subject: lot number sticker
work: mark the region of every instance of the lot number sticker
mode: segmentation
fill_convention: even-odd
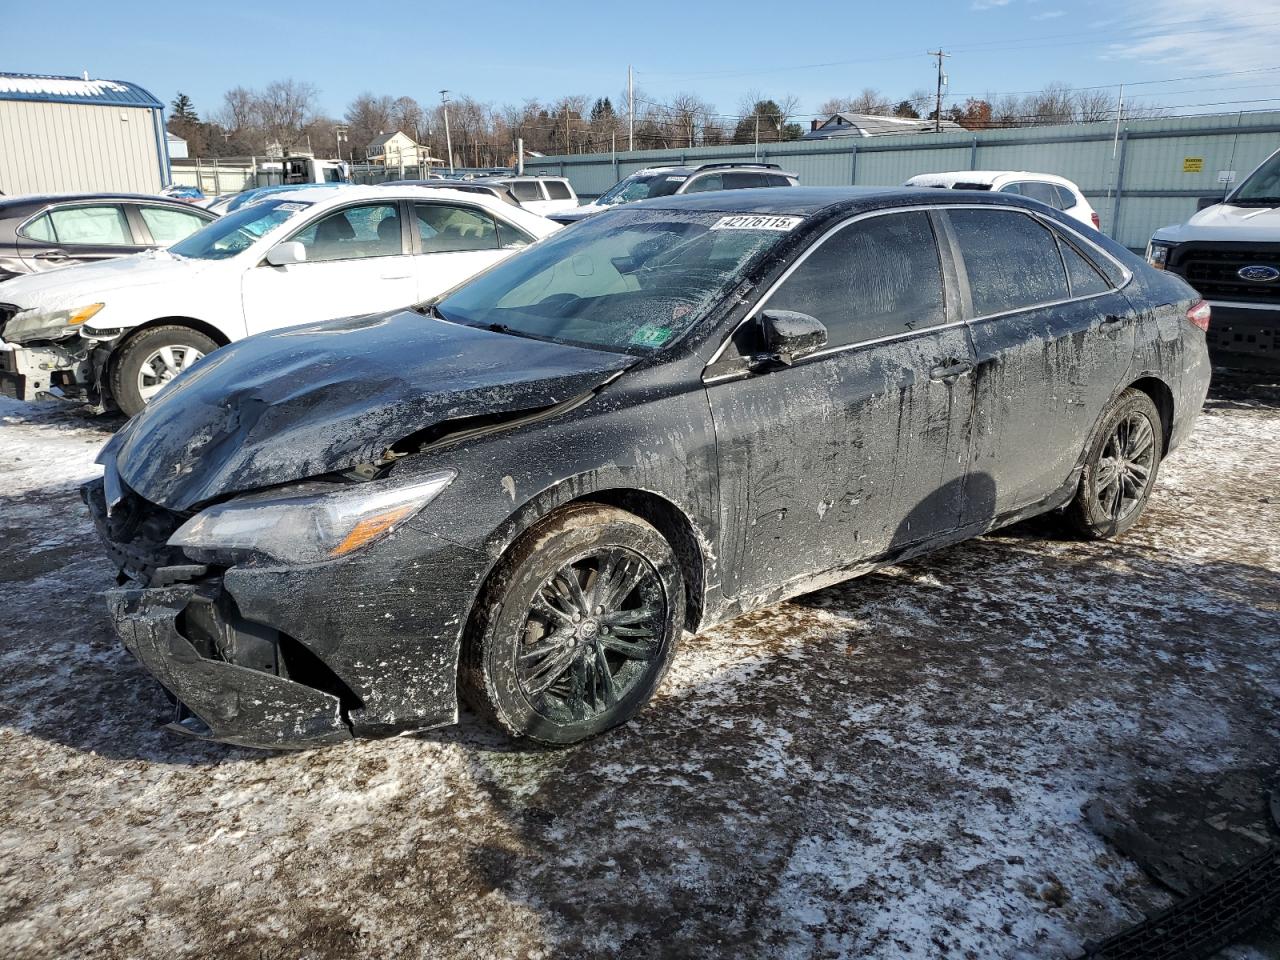
[[[1183,161],[1183,173],[1201,173],[1203,170],[1204,160],[1200,157],[1185,157]]]
[[[795,216],[736,215],[721,218],[711,229],[718,230],[738,229],[745,230],[768,230],[784,232],[788,232],[802,222],[803,218]]]

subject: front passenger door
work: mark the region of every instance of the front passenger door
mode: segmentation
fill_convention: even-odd
[[[820,573],[890,556],[916,543],[945,536],[960,525],[969,452],[972,356],[966,329],[956,309],[958,296],[945,278],[932,216],[923,210],[875,215],[846,223],[821,240],[762,301],[703,375],[716,429],[720,473],[722,541],[721,562],[727,594],[762,602],[779,593],[779,587]],[[797,311],[818,318],[828,330],[827,347],[791,366],[763,365],[750,359],[765,350],[756,316],[767,310]]]
[[[246,272],[243,282],[243,301],[248,334],[322,320],[373,313],[414,304],[417,287],[412,257],[405,250],[399,201],[355,205],[321,215],[287,238],[302,243],[307,253],[307,261],[277,267],[263,261]]]

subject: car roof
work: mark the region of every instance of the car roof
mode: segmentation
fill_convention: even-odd
[[[284,191],[273,195],[273,199],[288,200],[295,192],[298,200],[311,204],[326,205],[340,201],[347,202],[365,200],[430,198],[438,201],[444,196],[463,202],[509,206],[503,200],[486,190],[469,189],[462,187],[454,189],[446,186],[406,185],[362,185],[340,184],[329,186],[319,186],[296,191]]]
[[[620,206],[618,210],[641,209],[675,209],[686,211],[799,216],[809,218],[821,213],[855,212],[899,205],[907,206],[936,203],[940,200],[935,189],[914,187],[837,187],[798,186],[787,189],[756,188],[702,192],[643,200]],[[1042,205],[1013,194],[995,194],[984,191],[958,191],[947,198],[953,202],[963,196],[984,203],[1040,209]]]
[[[729,170],[740,170],[748,172],[764,172],[796,178],[796,173],[782,169],[779,165],[757,161],[746,161],[736,162],[728,161],[726,162],[710,162],[702,164],[663,165],[647,167],[635,171],[627,176],[670,174],[674,173],[688,175],[701,171],[710,172],[717,172]]]
[[[1060,184],[1066,186],[1073,186],[1072,182],[1058,175],[1028,171],[1011,171],[974,170],[970,171],[954,171],[916,175],[909,180],[918,186],[936,185],[947,186],[957,182],[991,185],[1002,179],[1033,179]]]
[[[98,200],[99,201],[144,201],[177,206],[186,209],[194,208],[192,204],[175,198],[153,194],[101,192],[83,192],[81,193],[64,193],[34,194],[11,196],[0,196],[0,212],[17,208],[30,209],[54,203]]]

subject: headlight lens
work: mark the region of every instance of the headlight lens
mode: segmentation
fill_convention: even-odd
[[[1166,269],[1169,252],[1176,244],[1156,240],[1152,239],[1147,247],[1146,260],[1154,268],[1162,270]]]
[[[353,485],[332,493],[249,497],[212,506],[188,520],[170,538],[168,544],[183,548],[196,559],[201,552],[260,554],[277,561],[292,564],[311,563],[344,556],[384,536],[433,500],[457,476],[453,470],[435,472],[410,484],[391,487],[378,483]]]
[[[69,335],[72,331],[68,327],[77,327],[92,318],[104,307],[104,303],[93,303],[82,307],[44,312],[27,312],[18,314],[10,321],[9,330],[15,337],[20,334],[23,341],[45,336]]]

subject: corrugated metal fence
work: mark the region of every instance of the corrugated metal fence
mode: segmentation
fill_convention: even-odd
[[[1086,124],[972,132],[761,144],[756,155],[752,145],[549,157],[526,165],[526,172],[566,176],[583,199],[598,196],[624,176],[650,165],[758,159],[777,163],[798,174],[803,185],[896,186],[915,174],[970,169],[1023,170],[1060,174],[1077,183],[1100,214],[1103,230],[1133,249],[1143,248],[1156,227],[1185,220],[1195,210],[1197,197],[1223,194],[1227,187],[1218,181],[1221,171],[1235,171],[1237,182],[1280,145],[1280,111],[1125,122]]]

